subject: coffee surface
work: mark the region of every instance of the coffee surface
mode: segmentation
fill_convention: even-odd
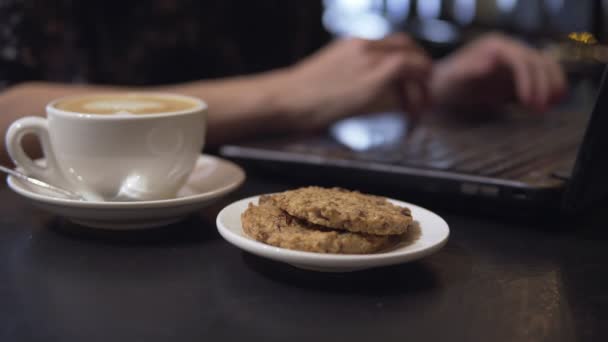
[[[70,98],[58,102],[54,106],[59,109],[70,112],[92,114],[119,114],[126,113],[140,115],[182,111],[196,107],[197,103],[189,99],[168,96],[140,94],[126,94],[124,95],[94,95]]]

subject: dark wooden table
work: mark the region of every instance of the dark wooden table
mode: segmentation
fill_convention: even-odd
[[[312,341],[608,341],[608,217],[601,209],[575,221],[503,219],[440,209],[427,205],[446,219],[452,231],[449,242],[440,252],[423,260],[398,266],[348,274],[325,274],[304,271],[249,255],[226,243],[216,232],[215,217],[224,204],[246,196],[291,188],[293,184],[251,176],[242,188],[217,204],[177,225],[139,233],[106,233],[83,229],[33,208],[30,204],[7,189],[0,191],[0,341],[227,341],[231,340]],[[399,199],[416,201],[403,195]]]

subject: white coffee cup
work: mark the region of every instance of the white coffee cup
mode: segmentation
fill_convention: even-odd
[[[6,136],[6,144],[10,155],[14,161],[26,174],[54,185],[74,191],[90,199],[105,200],[154,200],[172,198],[185,182],[203,148],[206,128],[207,105],[199,99],[181,95],[154,93],[131,93],[127,94],[106,94],[75,96],[55,100],[46,106],[46,119],[39,117],[26,117],[18,120],[11,125]],[[29,158],[23,150],[22,139],[26,134],[34,134],[40,141],[47,164],[43,166]],[[159,105],[155,112],[134,114],[128,110],[155,106],[155,101],[162,103],[181,103],[185,109],[162,112],[163,107]],[[86,100],[91,110],[80,110],[76,111],[61,109],[57,105]],[[117,111],[111,114],[94,112],[109,109]]]

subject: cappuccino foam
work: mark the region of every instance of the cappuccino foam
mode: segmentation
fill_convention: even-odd
[[[195,107],[199,104],[189,99],[183,98],[150,94],[117,94],[113,95],[94,95],[75,97],[60,101],[54,105],[58,109],[71,112],[90,114],[133,114],[137,115],[148,114],[155,114],[187,110]]]

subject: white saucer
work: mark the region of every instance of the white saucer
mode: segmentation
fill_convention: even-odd
[[[393,204],[410,208],[414,219],[418,224],[414,230],[415,235],[391,249],[381,253],[361,255],[348,255],[316,253],[291,250],[272,246],[256,241],[243,233],[241,221],[241,215],[247,208],[249,203],[258,204],[259,195],[232,203],[226,207],[219,213],[216,221],[219,233],[230,243],[246,251],[259,256],[287,263],[299,268],[310,270],[326,272],[347,272],[382,266],[386,266],[408,262],[431,254],[439,250],[447,241],[449,234],[449,228],[446,222],[438,215],[424,208],[409,203],[388,199]]]
[[[235,189],[242,184],[245,178],[245,173],[240,167],[233,163],[223,159],[207,155],[202,155],[198,158],[193,172],[184,186],[175,198],[162,200],[125,202],[96,202],[72,200],[58,197],[42,189],[10,176],[6,178],[10,188],[18,194],[32,201],[33,204],[52,213],[62,216],[80,225],[97,228],[121,230],[157,227],[177,222],[188,214],[208,205]]]

